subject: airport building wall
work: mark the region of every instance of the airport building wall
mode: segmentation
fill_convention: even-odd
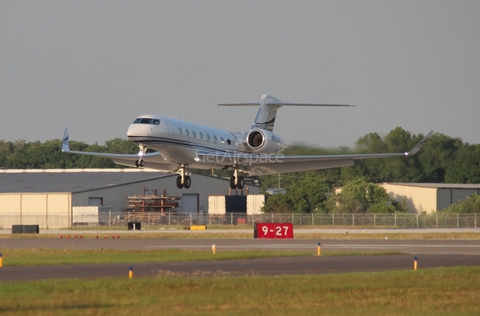
[[[229,212],[227,209],[227,203],[228,195],[218,195],[214,196],[212,195],[208,197],[208,214],[225,214]],[[262,214],[261,209],[265,202],[265,195],[261,194],[249,194],[245,196],[246,206],[246,214],[251,215]]]
[[[175,211],[199,216],[208,212],[208,196],[234,194],[259,193],[259,187],[254,185],[247,185],[243,191],[229,189],[229,180],[212,176],[192,174],[192,186],[188,189],[177,189],[176,184],[176,175],[165,175],[155,172],[134,175],[132,171],[126,172],[111,170],[107,173],[103,170],[86,172],[82,171],[74,172],[70,170],[63,173],[57,170],[50,173],[44,170],[25,172],[20,171],[9,175],[4,169],[0,174],[0,219],[0,228],[6,229],[16,224],[29,224],[38,225],[42,228],[62,228],[72,226],[73,206],[106,206],[112,213],[125,212],[127,196],[142,195],[153,195],[156,189],[157,195],[162,195],[165,191],[167,196],[181,198]],[[67,192],[54,192],[62,189]],[[45,189],[51,190],[48,192],[41,192]],[[104,183],[99,186],[100,180]]]
[[[382,184],[382,187],[384,187],[389,195],[391,199],[396,201],[401,202],[405,201],[408,209],[410,213],[419,214],[423,212],[430,213],[436,212],[436,196],[437,192],[436,188],[422,188],[410,186],[393,184]]]
[[[86,206],[92,198],[103,198],[103,206],[110,206],[113,212],[119,212],[125,209],[126,199],[127,196],[142,195],[144,186],[148,190],[147,195],[152,194],[157,189],[157,195],[162,195],[165,189],[167,196],[173,197],[180,197],[182,198],[176,211],[190,213],[208,213],[208,197],[211,195],[230,195],[228,194],[239,195],[246,194],[248,188],[249,194],[258,194],[260,190],[258,186],[246,185],[244,190],[229,190],[229,181],[224,179],[210,176],[191,174],[192,184],[189,189],[178,189],[176,186],[176,175],[169,176],[143,182],[104,188],[82,192],[72,194],[72,206]],[[183,196],[198,195],[198,207],[194,210],[190,207],[184,207],[183,202]]]
[[[160,196],[165,188],[168,196],[173,196],[173,194],[168,186],[164,187],[167,183],[155,179],[135,183],[131,183],[96,189],[80,192],[72,193],[72,206],[109,206],[113,212],[120,212],[125,210],[127,196],[142,195],[145,187],[148,191],[147,195],[154,195],[154,189],[158,189],[157,194]],[[96,203],[101,199],[101,204]]]
[[[453,204],[458,203],[463,200],[474,194],[480,194],[480,184],[449,184],[425,183],[421,184],[413,183],[384,183],[380,185],[385,188],[391,199],[395,200],[399,202],[406,201],[409,213],[418,214],[424,213],[429,214],[440,212]]]
[[[52,228],[69,227],[71,222],[71,194],[65,193],[14,193],[6,194],[0,194],[0,216],[0,227],[7,228],[17,224],[26,225],[38,225],[43,228],[52,227]]]

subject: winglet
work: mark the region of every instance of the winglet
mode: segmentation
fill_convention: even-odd
[[[65,128],[64,135],[62,141],[62,152],[70,152],[69,142],[68,129],[69,128]]]
[[[414,148],[410,151],[405,153],[406,157],[407,156],[415,155],[423,146],[433,133],[433,131],[430,131]]]

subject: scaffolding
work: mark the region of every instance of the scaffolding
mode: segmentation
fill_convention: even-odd
[[[130,212],[141,213],[149,212],[160,213],[172,213],[177,211],[174,209],[178,207],[178,202],[182,197],[168,197],[164,188],[163,195],[159,196],[157,194],[157,189],[155,189],[153,195],[146,195],[145,193],[146,191],[144,186],[143,191],[143,195],[127,196],[126,203],[126,210]]]

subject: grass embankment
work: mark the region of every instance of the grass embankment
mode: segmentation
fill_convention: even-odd
[[[385,315],[479,315],[478,293],[480,293],[480,268],[442,268],[425,270],[346,274],[263,277],[259,276],[233,277],[219,275],[214,277],[184,277],[161,274],[154,278],[75,280],[65,280],[0,283],[0,314],[5,315],[204,315]]]
[[[217,252],[214,256],[211,250],[200,251],[196,250],[166,249],[168,250],[116,250],[104,249],[82,250],[50,249],[2,249],[0,253],[3,253],[3,261],[5,266],[26,266],[49,265],[93,264],[126,263],[159,262],[190,261],[245,259],[287,256],[293,256],[312,255],[312,253],[293,251],[227,251]]]
[[[83,250],[45,249],[0,249],[0,251],[3,255],[3,266],[30,266],[53,265],[96,264],[123,263],[164,262],[221,260],[248,259],[274,257],[297,256],[310,256],[315,255],[313,251],[308,252],[304,251],[278,251],[262,250],[228,251],[217,251],[214,256],[211,251],[170,249],[164,250],[147,250],[143,251],[129,250],[111,250],[105,249]],[[374,253],[360,252],[333,252],[326,255],[346,256],[353,255],[391,255],[400,254],[397,252],[378,252]]]

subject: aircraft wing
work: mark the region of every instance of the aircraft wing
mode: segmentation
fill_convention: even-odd
[[[69,153],[100,157],[113,159],[114,163],[126,166],[136,167],[135,162],[141,158],[148,164],[148,168],[155,169],[162,171],[172,171],[176,167],[169,163],[165,162],[164,158],[161,156],[160,152],[146,153],[142,155],[136,154],[120,154],[104,153],[94,152],[74,151],[70,150],[69,141],[68,130],[66,127],[62,141],[62,152]]]
[[[214,159],[219,163],[226,165],[239,165],[241,171],[254,175],[262,175],[303,171],[349,166],[354,165],[354,160],[378,158],[383,158],[409,156],[415,155],[421,148],[432,134],[432,130],[427,136],[408,152],[396,153],[362,154],[330,155],[311,155],[301,156],[297,155],[287,156],[279,154],[271,155],[234,153],[213,153],[199,152],[199,156],[210,161]]]

